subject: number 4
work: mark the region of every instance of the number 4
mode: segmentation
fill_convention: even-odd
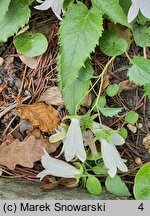
[[[138,208],[139,210],[143,211],[144,209],[143,203],[141,203]]]

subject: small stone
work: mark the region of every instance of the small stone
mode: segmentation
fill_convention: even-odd
[[[141,165],[142,163],[142,161],[140,157],[136,157],[135,159],[135,163],[138,165]]]
[[[129,130],[133,133],[136,133],[137,131],[137,127],[130,124],[127,125],[127,126]]]
[[[141,123],[138,124],[138,129],[141,129],[143,126],[143,124]]]
[[[4,62],[4,60],[1,56],[0,58],[0,66],[2,66]]]

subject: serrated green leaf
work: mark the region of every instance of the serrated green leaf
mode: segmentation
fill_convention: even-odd
[[[106,94],[111,97],[115,96],[119,91],[119,85],[117,84],[111,84],[113,85],[109,85],[106,90]]]
[[[100,182],[96,177],[91,175],[91,176],[88,177],[86,183],[86,187],[89,192],[90,193],[96,195],[100,195],[102,192],[102,188]]]
[[[124,13],[122,8],[119,3],[119,0],[92,0],[93,5],[97,6],[97,8],[101,10],[103,13],[107,15],[109,19],[110,19],[115,23],[119,23],[128,27],[130,27],[129,23],[127,21],[127,17]]]
[[[138,113],[134,112],[135,111],[131,111],[127,113],[125,117],[125,120],[126,122],[131,124],[134,125],[137,121],[139,117]]]
[[[82,80],[76,79],[72,84],[71,86],[68,86],[62,90],[62,96],[66,107],[71,115],[74,115],[75,113],[75,111],[77,111],[84,100],[82,100],[86,94],[89,89],[90,84],[90,80]],[[88,60],[85,64],[85,67],[82,67],[79,73],[79,74],[82,73],[82,74],[84,73],[91,74],[91,69],[92,71],[91,63],[90,65]],[[81,75],[78,76],[81,77]]]
[[[106,55],[111,56],[117,56],[122,54],[126,51],[128,46],[127,42],[123,38],[119,38],[114,32],[106,31],[105,31],[102,36],[102,38],[100,38],[100,48],[102,52]]]
[[[104,96],[100,96],[98,100],[98,102],[96,97],[96,99],[95,99],[92,105],[92,107],[96,105],[95,104],[97,100],[97,105],[99,109],[104,107],[106,104],[106,97]],[[97,107],[94,107],[94,111],[97,112]]]
[[[9,37],[15,34],[20,29],[18,28],[24,27],[25,24],[28,23],[30,16],[30,10],[28,6],[33,1],[31,0],[11,0],[9,7],[9,9],[6,13],[3,19],[0,23],[0,42],[4,42],[7,41],[8,37]]]
[[[139,85],[141,85],[150,84],[150,60],[146,59],[142,57],[134,57],[132,60],[133,66],[129,69],[127,74],[129,77],[130,81],[135,83]]]
[[[13,41],[16,48],[19,52],[20,53],[24,55],[30,57],[34,57],[43,54],[46,50],[48,46],[48,43],[46,38],[43,34],[39,33],[25,32],[21,34],[20,34],[16,37],[15,37],[14,41]]]
[[[106,179],[105,184],[106,188],[109,192],[118,196],[131,196],[131,195],[127,187],[123,181],[122,181],[120,177],[116,175],[114,178],[111,178],[109,175]]]
[[[0,23],[2,21],[7,11],[11,0],[0,0]]]
[[[122,111],[122,108],[100,108],[100,112],[105,116],[108,117],[112,117],[116,115],[117,114]]]
[[[144,87],[145,95],[149,96],[148,97],[149,100],[150,98],[150,84],[146,84]]]
[[[137,25],[135,27],[134,25],[133,32],[134,39],[137,45],[141,47],[145,47],[150,46],[150,27]]]
[[[97,44],[103,28],[102,25],[102,15],[99,10],[93,7],[89,10],[83,3],[77,1],[77,4],[71,4],[61,24],[59,33],[60,37],[59,36],[60,51],[58,57],[58,65],[59,85],[61,90],[68,86],[72,85],[72,84],[76,79],[78,77],[79,71],[84,65],[85,60],[90,56],[90,54],[94,49]]]
[[[135,198],[137,199],[135,200],[150,200],[150,163],[148,163],[144,165],[137,173],[135,177],[134,183],[135,182],[134,186],[134,190],[133,190]]]

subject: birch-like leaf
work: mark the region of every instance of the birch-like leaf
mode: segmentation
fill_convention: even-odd
[[[129,27],[129,25],[127,21],[127,17],[124,13],[122,8],[119,3],[119,0],[92,0],[93,5],[94,5],[105,14],[107,15],[109,19],[110,19],[115,23],[119,23],[121,24]]]
[[[0,0],[0,23],[2,21],[7,11],[11,0]]]
[[[9,10],[6,13],[3,19],[0,23],[0,42],[4,42],[7,41],[8,37],[9,37],[15,34],[19,29],[19,28],[23,27],[26,23],[28,23],[30,16],[30,10],[28,6],[33,1],[31,0],[11,0],[11,2],[9,6]]]
[[[60,89],[62,90],[67,86],[71,86],[78,76],[79,71],[84,64],[85,60],[89,57],[91,52],[94,51],[96,44],[98,44],[99,37],[101,36],[102,29],[102,15],[100,11],[93,6],[90,10],[82,3],[77,1],[77,4],[71,4],[67,12],[66,13],[65,17],[61,23],[59,34],[59,38],[60,50],[58,58],[58,65],[59,79]]]

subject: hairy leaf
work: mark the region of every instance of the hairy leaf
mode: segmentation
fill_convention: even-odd
[[[23,27],[26,23],[28,23],[30,16],[30,10],[28,6],[33,1],[31,0],[11,0],[11,2],[9,6],[9,10],[6,13],[3,19],[0,23],[0,42],[4,42],[7,41],[8,37],[9,37],[15,34],[19,29],[19,28]]]
[[[71,5],[66,13],[65,17],[62,22],[59,33],[59,38],[60,50],[58,58],[59,85],[61,90],[68,86],[71,86],[78,76],[79,71],[84,64],[85,60],[89,57],[91,52],[94,51],[96,44],[98,44],[99,37],[101,36],[102,28],[102,15],[99,10],[93,7],[89,10],[83,3],[79,2],[76,4],[71,4]]]
[[[141,85],[150,84],[150,60],[146,59],[142,57],[134,57],[132,60],[133,66],[128,70],[128,74],[130,81],[131,81],[137,84]]]
[[[91,175],[91,176],[88,177],[86,183],[86,187],[89,192],[90,193],[96,195],[100,195],[102,193],[102,189],[100,181],[96,177]]]
[[[118,196],[131,196],[131,195],[127,187],[123,181],[122,181],[120,177],[116,175],[114,178],[111,178],[109,175],[106,179],[105,183],[106,187],[109,192]]]
[[[73,82],[71,86],[67,86],[67,87],[63,89],[62,93],[63,99],[65,103],[66,107],[68,110],[70,114],[75,114],[75,111],[77,111],[82,103],[84,102],[84,97],[88,90],[90,85],[90,77],[93,70],[91,66],[91,63],[90,65],[88,60],[87,62],[86,60],[85,67],[82,67],[79,73],[79,78],[78,78]],[[84,75],[84,74],[88,74],[87,75],[85,78]],[[89,78],[88,80],[87,78],[88,76]],[[85,79],[83,79],[84,76]]]
[[[133,32],[134,39],[135,41],[138,46],[145,47],[150,46],[150,27],[138,25],[136,25],[135,27],[134,25]]]
[[[129,27],[129,23],[127,21],[127,17],[124,13],[122,8],[119,3],[119,0],[92,0],[93,5],[94,5],[105,14],[107,15],[109,19],[110,19],[115,23],[119,23],[121,24]]]
[[[0,23],[2,21],[7,11],[11,0],[0,0]]]

